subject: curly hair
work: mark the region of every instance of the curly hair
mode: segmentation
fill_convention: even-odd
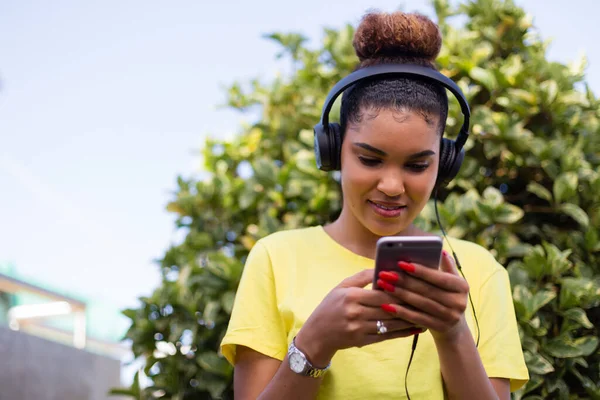
[[[441,49],[442,37],[437,25],[429,18],[421,14],[397,12],[392,13],[370,12],[363,17],[354,35],[353,45],[360,62],[358,69],[379,64],[397,63],[402,64],[414,64],[436,69],[435,61]],[[448,110],[448,98],[445,90],[441,85],[410,77],[412,78],[390,78],[361,81],[344,92],[342,99],[340,121],[344,133],[349,124],[361,123],[364,110],[375,111],[385,108],[416,111],[431,123],[437,116],[439,133],[444,132]]]

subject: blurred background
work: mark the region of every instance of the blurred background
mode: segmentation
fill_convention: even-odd
[[[177,176],[202,178],[200,149],[207,135],[222,139],[237,134],[243,121],[252,122],[257,116],[218,107],[226,102],[226,87],[236,82],[259,78],[266,81],[289,71],[290,63],[276,60],[277,46],[262,35],[273,32],[297,32],[309,37],[309,45],[319,45],[324,27],[339,28],[348,22],[355,26],[368,9],[418,11],[432,16],[430,3],[418,1],[365,0],[280,2],[264,0],[250,2],[160,1],[0,1],[0,273],[3,280],[0,290],[12,295],[0,312],[0,323],[38,336],[88,350],[122,362],[117,384],[130,385],[137,366],[126,364],[132,358],[127,342],[120,342],[130,324],[120,311],[138,305],[137,297],[150,295],[162,280],[156,262],[170,245],[181,240],[175,226],[175,217],[165,210],[175,191]],[[597,44],[599,3],[593,0],[550,1],[524,0],[515,2],[529,13],[543,38],[552,40],[547,57],[567,64],[585,54],[588,59],[587,80],[594,93],[600,93],[600,48]],[[14,308],[39,303],[42,298],[51,300],[51,308]],[[49,324],[24,323],[57,315]]]

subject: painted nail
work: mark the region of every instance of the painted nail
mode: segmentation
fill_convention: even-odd
[[[442,251],[444,257],[448,257],[449,253],[448,255],[448,252],[445,250]]]
[[[399,262],[398,263],[398,267],[407,272],[411,273],[415,272],[415,267],[413,264],[402,261],[401,261]]]
[[[377,281],[377,285],[384,290],[390,292],[394,292],[395,288],[395,286],[380,279]]]
[[[382,271],[381,273],[380,271],[379,278],[380,278],[387,282],[394,283],[398,281],[398,274],[394,272],[388,271]]]
[[[388,304],[382,304],[381,307],[384,311],[395,314],[396,312],[395,308],[392,305]]]
[[[411,329],[409,332],[411,335],[420,334],[424,332],[424,329],[414,328],[416,329]]]

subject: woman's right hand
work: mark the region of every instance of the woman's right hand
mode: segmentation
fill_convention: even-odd
[[[359,347],[395,338],[410,336],[423,331],[413,324],[393,316],[389,310],[385,311],[385,305],[398,302],[397,298],[381,290],[372,290],[363,288],[373,281],[374,269],[367,269],[347,278],[332,290],[328,294],[312,313],[296,336],[296,346],[305,353],[309,361],[317,367],[325,367],[338,350],[353,347]],[[384,322],[387,332],[383,334],[377,334],[377,320]]]

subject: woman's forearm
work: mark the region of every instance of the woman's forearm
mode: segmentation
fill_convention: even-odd
[[[315,378],[306,376],[302,376],[293,372],[288,365],[287,355],[278,370],[265,389],[258,398],[258,400],[284,399],[297,400],[315,400],[323,378]]]
[[[440,362],[442,377],[450,400],[475,399],[498,399],[496,392],[488,377],[479,355],[471,333],[465,323],[452,338],[436,338],[435,341]]]
[[[286,355],[278,370],[265,389],[258,398],[258,400],[284,399],[297,400],[312,400],[316,399],[323,378],[316,378],[297,374],[291,370],[289,365],[288,356]],[[305,340],[304,332],[300,331],[296,339],[296,345],[306,354],[308,358],[314,365],[321,366],[327,365],[333,356],[331,352],[322,351],[315,340]]]

